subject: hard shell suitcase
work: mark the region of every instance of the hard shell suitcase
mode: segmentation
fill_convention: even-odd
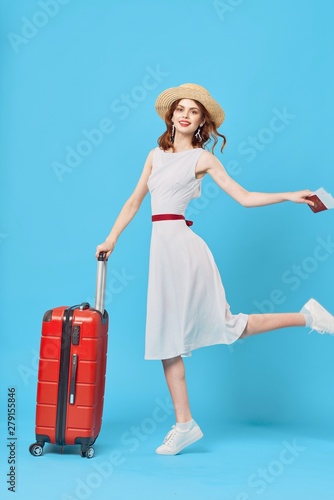
[[[104,308],[104,302],[106,283],[106,265],[105,254],[101,253],[98,260],[95,308],[91,308],[87,302],[73,307],[63,306],[47,311],[43,317],[37,391],[36,422],[36,442],[29,447],[30,453],[35,456],[42,456],[44,444],[49,443],[63,446],[76,444],[81,446],[81,456],[91,458],[95,455],[93,445],[101,429],[104,397],[107,350],[108,315]]]

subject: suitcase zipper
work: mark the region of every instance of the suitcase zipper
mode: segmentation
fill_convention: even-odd
[[[57,413],[56,420],[56,444],[63,446],[66,445],[65,437],[66,425],[67,400],[70,359],[71,336],[73,316],[73,312],[77,305],[64,311],[62,330],[60,361],[60,366],[58,388]]]
[[[65,437],[66,433],[66,420],[68,397],[68,389],[71,345],[72,327],[74,310],[76,309],[85,310],[90,308],[90,304],[85,302],[78,305],[76,305],[64,310],[62,328],[61,348],[60,357],[60,365],[58,383],[57,413],[56,416],[56,431],[55,436],[56,440],[56,444],[63,446],[66,445]]]

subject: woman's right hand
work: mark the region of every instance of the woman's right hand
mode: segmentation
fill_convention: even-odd
[[[96,257],[97,259],[101,251],[102,252],[106,252],[106,258],[109,258],[110,254],[111,254],[115,247],[116,242],[107,240],[104,243],[100,244],[96,247]]]

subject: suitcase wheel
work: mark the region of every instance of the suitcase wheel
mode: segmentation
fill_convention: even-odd
[[[38,457],[36,456],[41,456],[43,453],[43,449],[44,443],[35,443],[31,445],[30,444],[29,450],[32,455]]]
[[[81,457],[86,458],[84,457],[91,459],[89,458],[93,458],[95,454],[95,451],[93,447],[89,447],[85,449],[81,448]]]

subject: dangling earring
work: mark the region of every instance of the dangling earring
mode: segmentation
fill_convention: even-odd
[[[172,127],[172,131],[170,139],[172,143],[174,143],[175,133],[175,127],[173,123]]]
[[[202,140],[201,131],[202,125],[200,125],[197,130],[195,134],[195,139],[198,141],[196,142],[201,142]]]

